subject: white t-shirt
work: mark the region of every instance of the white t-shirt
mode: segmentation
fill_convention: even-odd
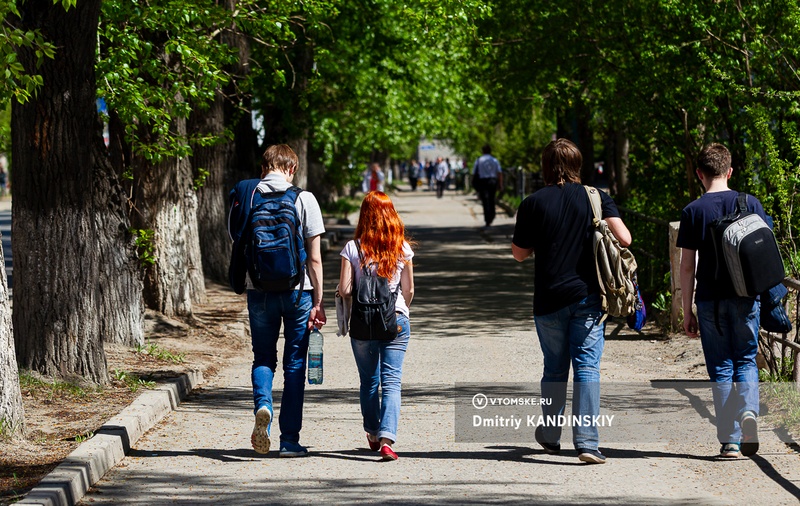
[[[363,274],[360,264],[358,250],[355,240],[350,240],[341,251],[340,255],[349,261],[355,273],[354,286]],[[401,279],[401,274],[406,262],[411,261],[414,255],[413,251],[408,243],[404,241],[403,245],[402,258],[398,259],[397,269],[391,280],[389,280],[389,288],[393,292],[397,289]],[[409,318],[409,309],[403,296],[402,289],[398,291],[395,305],[395,309]],[[375,266],[371,264],[371,269],[374,274]]]
[[[320,208],[316,199],[312,193],[307,191],[299,193],[295,206],[303,226],[304,237],[308,239],[325,233],[324,222]],[[270,173],[265,176],[258,185],[256,191],[267,193],[274,191],[269,188],[270,185],[276,191],[284,191],[292,186],[281,173]],[[303,291],[309,291],[314,290],[308,275],[308,269],[305,269],[305,280],[303,284]],[[254,289],[248,274],[246,282],[247,289]],[[298,284],[294,289],[299,291],[300,285]]]

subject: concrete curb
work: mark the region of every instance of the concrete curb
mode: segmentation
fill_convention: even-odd
[[[177,407],[194,388],[203,381],[202,371],[194,370],[144,393],[117,415],[108,420],[95,434],[92,438],[83,443],[76,449],[21,500],[14,504],[25,505],[56,506],[71,506],[77,504],[92,486],[100,480],[104,474],[121,461],[140,437],[152,428],[163,418]]]

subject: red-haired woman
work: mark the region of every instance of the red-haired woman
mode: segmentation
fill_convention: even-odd
[[[405,236],[404,226],[389,197],[381,192],[374,191],[368,193],[363,200],[354,239],[347,243],[341,253],[342,259],[339,287],[340,295],[345,298],[351,297],[354,283],[363,275],[362,265],[373,273],[389,279],[389,288],[393,293],[400,286],[395,305],[399,335],[392,341],[377,341],[350,339],[360,377],[360,405],[369,446],[371,450],[380,452],[383,460],[394,460],[398,458],[391,446],[395,443],[400,410],[402,365],[410,337],[409,308],[414,292],[413,268],[412,263],[413,252]]]

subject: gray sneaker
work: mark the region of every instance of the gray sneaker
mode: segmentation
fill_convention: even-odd
[[[606,462],[606,457],[597,450],[591,449],[579,448],[578,451],[579,455],[578,456],[579,460],[591,464],[602,464]]]

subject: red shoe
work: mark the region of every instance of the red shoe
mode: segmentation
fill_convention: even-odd
[[[367,440],[371,451],[378,451],[380,447],[379,440],[373,441],[370,439],[370,435],[368,433],[367,435]]]
[[[398,456],[389,445],[384,444],[380,449],[380,453],[382,457],[382,460],[386,461],[390,461],[397,460]]]

